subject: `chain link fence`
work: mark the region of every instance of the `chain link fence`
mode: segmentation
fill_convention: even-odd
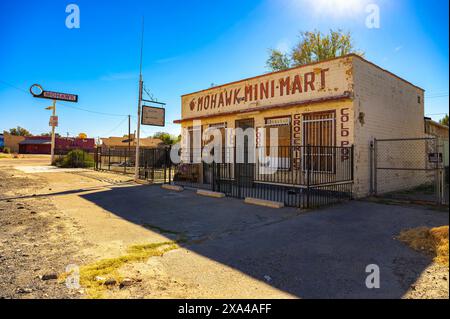
[[[424,137],[420,138],[384,139],[375,139],[372,146],[373,158],[373,178],[372,189],[374,194],[379,196],[416,201],[428,202],[432,202],[440,204],[448,202],[448,179],[447,182],[447,195],[445,195],[444,160],[444,147],[441,141],[435,137]]]

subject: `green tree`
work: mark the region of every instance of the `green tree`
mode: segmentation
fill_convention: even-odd
[[[439,121],[440,124],[444,125],[449,126],[449,115],[447,114],[446,113],[445,117],[440,120]]]
[[[293,67],[321,61],[342,56],[353,53],[363,56],[363,53],[356,51],[353,44],[352,36],[350,32],[345,33],[341,30],[336,31],[332,30],[327,34],[324,34],[317,30],[310,32],[300,32],[300,37],[299,42],[295,45],[290,54],[284,54],[277,50],[269,50],[270,54],[266,64],[270,70],[275,71],[287,69],[289,67]]]
[[[52,135],[50,131],[49,133],[44,133],[40,134],[40,136],[47,137],[51,136]],[[55,133],[55,137],[60,137],[62,136],[58,133]]]
[[[273,71],[279,71],[288,69],[290,66],[290,59],[288,55],[278,50],[274,49],[269,49],[269,57],[266,63],[267,68]]]
[[[27,130],[26,129],[19,126],[15,127],[17,128],[11,128],[9,131],[9,132],[11,135],[20,136],[32,136],[32,134]]]
[[[170,134],[165,132],[157,132],[151,137],[153,138],[157,138],[162,140],[165,144],[170,145],[176,144],[181,138]]]

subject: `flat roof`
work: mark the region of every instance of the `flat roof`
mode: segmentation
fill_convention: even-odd
[[[328,59],[316,62],[310,63],[280,71],[271,72],[260,75],[239,80],[231,82],[201,90],[189,93],[182,95],[182,97],[190,95],[208,91],[230,85],[242,82],[248,81],[267,76],[275,74],[281,73],[292,70],[299,69],[326,62],[342,59],[350,57],[355,57],[360,59],[365,62],[374,66],[379,69],[404,82],[420,90],[425,91],[423,88],[417,86],[395,74],[387,70],[382,68],[374,63],[369,61],[357,54],[352,53],[347,55],[342,56]]]

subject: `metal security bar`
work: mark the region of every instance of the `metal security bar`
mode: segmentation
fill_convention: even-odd
[[[251,197],[282,202],[287,206],[306,208],[317,207],[352,198],[353,172],[353,147],[317,146],[280,146],[278,147],[259,147],[252,150],[236,148],[223,148],[218,158],[225,159],[211,164],[187,162],[177,165],[173,181],[178,185],[210,189],[224,193],[228,196],[239,198]],[[185,158],[193,158],[188,154],[199,154],[199,150],[191,149],[185,153]],[[240,151],[244,153],[239,155]]]
[[[173,177],[174,168],[170,160],[170,148],[164,148],[141,149],[140,152],[139,178],[154,183],[170,183]],[[99,147],[94,154],[95,169],[108,171],[131,175],[134,174],[135,168],[135,149],[128,150],[128,148],[118,149]]]

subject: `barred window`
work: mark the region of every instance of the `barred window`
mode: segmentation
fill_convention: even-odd
[[[330,112],[310,113],[303,114],[303,145],[306,147],[304,151],[304,168],[320,172],[334,172],[334,161],[336,130],[336,124],[335,111],[328,111]]]

